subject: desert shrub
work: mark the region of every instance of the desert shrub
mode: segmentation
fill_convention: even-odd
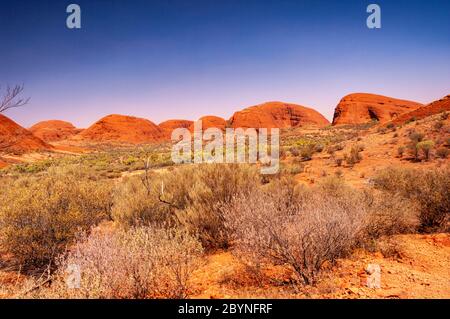
[[[260,189],[238,195],[229,205],[223,208],[226,224],[233,236],[235,253],[247,263],[256,267],[262,263],[281,264],[289,266],[293,271],[299,283],[314,284],[325,262],[334,263],[337,258],[345,256],[358,243],[365,226],[365,207],[357,202],[357,197],[341,197],[340,188],[332,184],[320,186],[311,191],[305,190],[299,190],[291,186],[284,186],[276,185],[264,190]],[[329,189],[335,191],[333,195],[324,190]]]
[[[403,157],[403,155],[405,151],[405,147],[403,146],[399,146],[397,149],[397,153],[399,157]]]
[[[408,150],[415,160],[418,160],[419,158],[419,152],[420,148],[418,146],[419,143],[423,141],[424,137],[424,134],[419,132],[413,131],[409,134],[410,143],[407,146]]]
[[[422,171],[411,169],[390,168],[379,171],[374,178],[374,183],[376,188],[389,192],[391,196],[397,194],[410,201],[417,204],[419,212],[419,231],[423,232],[442,231],[449,231],[450,207],[450,176],[449,167],[426,171]]]
[[[416,144],[422,141],[424,138],[425,137],[423,133],[418,132],[414,131],[412,131],[409,136],[410,140]]]
[[[291,147],[289,150],[293,157],[294,156],[296,157],[300,155],[300,150],[299,152],[298,148],[294,147]]]
[[[352,147],[349,153],[344,155],[344,159],[348,165],[354,165],[362,160],[362,155],[359,153],[363,150],[361,145],[356,145]]]
[[[383,193],[366,193],[366,199],[365,203],[370,211],[371,212],[368,216],[365,232],[364,245],[370,248],[371,245],[376,244],[375,241],[384,236],[389,236],[397,234],[411,233],[416,231],[419,224],[417,207],[414,202],[409,201],[399,194],[394,194],[390,196],[387,196]]]
[[[316,144],[314,148],[314,151],[318,153],[321,153],[324,149],[324,145],[322,144]]]
[[[305,165],[301,163],[294,163],[283,167],[282,169],[282,173],[288,173],[286,174],[296,175],[304,172],[305,170]]]
[[[387,129],[394,130],[396,129],[396,125],[393,123],[388,123],[386,126]]]
[[[41,266],[48,263],[62,251],[74,238],[78,231],[90,229],[94,225],[110,216],[112,184],[107,181],[95,181],[81,169],[77,167],[51,168],[47,174],[39,177],[31,176],[20,178],[7,185],[3,185],[0,197],[2,204],[0,208],[0,245],[3,250],[12,253],[16,261],[26,266]]]
[[[344,159],[339,157],[338,157],[336,159],[335,157],[335,162],[336,166],[340,167],[340,165],[341,167]]]
[[[83,236],[70,251],[59,260],[59,270],[51,287],[41,292],[46,298],[127,298],[186,298],[189,293],[190,277],[192,272],[198,265],[202,250],[201,243],[184,230],[147,227],[136,228],[95,231],[89,236]],[[73,266],[80,271],[80,279],[79,288],[68,288],[66,284],[67,271]]]
[[[422,151],[423,155],[427,161],[430,157],[430,153],[434,146],[434,142],[430,140],[425,140],[427,141],[422,141],[418,143],[417,143],[416,147],[418,151]]]
[[[315,144],[305,144],[307,145],[303,145],[300,149],[300,155],[303,160],[308,161],[312,159],[312,155],[314,154],[315,150]]]
[[[190,167],[176,170],[169,173],[161,173],[149,172],[141,176],[135,176],[125,179],[116,188],[114,194],[112,213],[112,218],[121,225],[127,227],[155,224],[159,225],[168,224],[173,226],[176,222],[176,210],[183,209],[190,204],[188,195],[196,172]]]
[[[200,166],[182,166],[168,173],[155,173],[145,177],[144,183],[139,176],[131,179],[119,186],[114,198],[113,218],[124,226],[146,225],[167,223],[183,225],[193,233],[197,234],[204,247],[209,248],[228,247],[228,236],[224,230],[223,219],[218,207],[230,201],[236,193],[256,187],[261,184],[260,178],[256,168],[248,165],[230,164],[204,164]]]
[[[444,147],[443,147],[436,149],[436,154],[439,158],[446,159],[450,153],[450,150]]]
[[[438,132],[443,126],[444,128],[444,122],[441,120],[434,123],[434,127]]]

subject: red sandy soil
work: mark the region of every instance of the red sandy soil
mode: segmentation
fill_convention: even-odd
[[[325,271],[324,278],[314,287],[295,288],[292,284],[292,271],[286,266],[269,266],[264,268],[262,276],[255,276],[254,272],[245,267],[231,252],[221,252],[208,256],[203,266],[194,272],[192,298],[450,298],[450,234],[414,235],[396,235],[390,241],[395,248],[395,254],[370,253],[366,251],[355,251],[353,255],[346,259],[339,260],[336,266]],[[379,264],[381,268],[381,289],[366,288],[366,275],[364,270],[369,263]]]
[[[204,116],[199,119],[199,121],[202,121],[202,129],[203,131],[209,128],[219,128],[217,129],[225,130],[225,129],[227,125],[226,121],[223,118],[215,116],[209,115],[208,116]],[[194,130],[194,123],[192,123],[189,129],[192,131]]]
[[[402,124],[412,119],[422,119],[426,117],[446,111],[450,111],[450,95],[448,95],[443,98],[421,107],[415,110],[401,115],[392,122],[398,124]]]
[[[333,121],[333,125],[346,124],[361,124],[369,122],[373,119],[375,119],[382,123],[392,120],[404,113],[412,111],[424,105],[414,102],[378,95],[363,93],[354,93],[346,96],[340,101],[335,110]]]
[[[178,128],[189,128],[192,124],[193,126],[193,121],[188,120],[172,119],[173,120],[168,120],[163,122],[158,125],[164,132],[165,135],[167,139],[170,139],[173,131],[174,130]]]
[[[445,120],[441,120],[439,113],[420,120],[406,124],[393,130],[383,131],[378,131],[381,126],[375,126],[369,130],[361,131],[360,134],[341,143],[344,148],[340,151],[336,151],[333,156],[324,151],[318,154],[314,154],[311,161],[303,162],[304,167],[304,171],[295,176],[297,180],[305,184],[310,184],[315,183],[328,176],[333,176],[339,173],[347,183],[357,187],[366,185],[379,169],[391,167],[399,167],[424,169],[433,168],[441,166],[450,165],[450,157],[446,159],[441,159],[434,155],[435,149],[432,153],[432,159],[428,161],[423,160],[416,163],[406,149],[404,156],[398,156],[398,148],[407,146],[410,142],[409,134],[414,131],[424,134],[424,139],[436,141],[446,141],[450,136],[450,117]],[[354,145],[361,145],[365,149],[361,152],[362,160],[351,167],[344,162],[340,167],[335,163],[335,158],[343,158],[345,154],[348,154]],[[325,133],[316,129],[299,129],[289,133],[295,136],[302,136],[302,134],[316,134],[320,135]],[[336,125],[329,134],[337,135],[347,130],[342,127]],[[443,127],[438,130],[434,127],[437,121],[442,121]],[[438,147],[444,147],[444,143]],[[289,162],[289,159],[284,160]]]
[[[90,127],[78,134],[74,139],[79,139],[86,142],[120,142],[134,144],[140,144],[156,142],[164,140],[164,133],[161,128],[149,120],[130,116],[118,115],[108,115],[95,123]]]
[[[4,152],[17,153],[19,154],[28,152],[44,150],[49,150],[53,148],[51,146],[32,134],[32,133],[5,116],[0,114],[0,150]]]
[[[328,120],[321,114],[313,109],[299,105],[280,102],[268,102],[266,103],[249,107],[241,111],[236,112],[229,121],[230,126],[234,128],[284,128],[297,127],[311,124],[319,126],[325,126],[330,124]]]
[[[33,134],[41,139],[46,142],[52,142],[64,140],[77,134],[83,130],[78,129],[71,123],[59,120],[50,120],[48,121],[43,121],[36,124],[29,128],[29,129]]]

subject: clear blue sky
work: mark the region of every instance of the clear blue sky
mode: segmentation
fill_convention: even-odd
[[[266,101],[279,100],[313,107],[330,119],[340,98],[351,92],[372,92],[426,103],[450,93],[450,0],[385,0],[321,0],[307,1],[223,0],[197,1],[193,0],[127,1],[88,0],[50,1],[0,0],[0,85],[24,83],[32,102],[24,108],[11,111],[6,114],[24,126],[29,126],[40,120],[53,119],[69,120],[79,127],[86,127],[106,114],[117,113],[145,117],[157,123],[170,118],[196,119],[203,115],[212,114],[228,118],[238,109]],[[77,2],[82,8],[82,30],[66,29],[66,5]],[[382,8],[382,30],[371,30],[366,27],[366,6],[377,2]]]

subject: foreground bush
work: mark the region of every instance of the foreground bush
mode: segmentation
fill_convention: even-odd
[[[340,257],[344,256],[354,248],[363,236],[366,225],[367,213],[365,206],[359,204],[358,198],[353,197],[341,198],[337,196],[325,196],[319,188],[313,191],[297,190],[292,186],[279,184],[271,187],[267,190],[258,190],[237,196],[231,204],[223,208],[227,227],[232,231],[235,245],[235,250],[244,260],[257,267],[262,263],[283,264],[290,266],[299,282],[306,284],[314,284],[322,267],[326,262],[333,263]]]
[[[219,207],[231,201],[235,194],[257,187],[260,183],[260,178],[257,169],[248,165],[228,164],[204,164],[199,166],[183,166],[169,172],[161,173],[149,173],[143,176],[129,179],[119,186],[114,198],[113,217],[120,224],[127,227],[139,225],[159,225],[164,224],[181,225],[198,235],[204,247],[209,248],[223,248],[228,246],[228,236],[225,230],[222,216]]]
[[[44,289],[41,293],[42,297],[49,298],[139,298],[186,298],[189,292],[189,281],[192,271],[198,266],[199,258],[202,252],[201,244],[185,231],[160,228],[141,227],[135,228],[93,232],[89,237],[83,237],[59,263],[60,270],[50,289]],[[81,280],[78,288],[71,288],[67,286],[67,270],[76,269],[80,270]]]
[[[17,262],[25,266],[41,266],[48,263],[62,252],[80,230],[87,230],[110,215],[112,185],[106,181],[95,181],[77,167],[49,169],[48,174],[38,177],[31,176],[12,181],[2,187],[0,198],[2,204],[0,208],[0,245],[2,250],[11,253]]]
[[[449,223],[450,219],[450,172],[449,167],[445,168],[426,171],[411,169],[390,168],[380,171],[374,179],[375,187],[389,193],[389,196],[396,194],[416,204],[419,210],[419,221],[420,219],[419,231],[425,232],[442,231],[450,231]]]

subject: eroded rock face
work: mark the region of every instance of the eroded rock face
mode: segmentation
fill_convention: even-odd
[[[5,116],[0,113],[0,152],[25,153],[36,151],[48,150],[52,149],[52,147],[34,135],[28,130],[27,130]]]
[[[115,115],[109,115],[101,119],[88,128],[82,131],[77,137],[85,141],[102,142],[118,142],[134,144],[140,144],[158,142],[165,139],[164,132],[161,128],[149,120],[130,116],[119,115],[113,114]]]
[[[270,102],[249,107],[241,111],[235,112],[229,121],[229,125],[234,128],[287,128],[308,125],[326,126],[330,123],[323,115],[311,108],[306,107],[294,104],[279,102]]]
[[[202,120],[202,130],[204,131],[209,128],[217,128],[224,131],[227,126],[227,123],[223,118],[209,115],[210,116],[205,116],[201,117],[198,121]],[[189,126],[190,131],[194,131],[194,123],[192,123],[190,127]]]
[[[424,105],[419,103],[410,101],[397,99],[379,95],[363,93],[354,93],[346,96],[340,101],[335,110],[333,120],[333,125],[348,124],[363,124],[375,120],[381,123],[387,122],[393,120],[403,114],[414,110]]]
[[[48,121],[43,121],[36,124],[29,128],[29,129],[33,134],[41,139],[46,142],[54,142],[64,140],[77,134],[82,131],[68,122],[57,120],[50,120]]]
[[[433,102],[410,112],[405,113],[396,118],[393,122],[397,124],[402,124],[412,119],[422,119],[426,117],[446,111],[450,111],[450,95],[448,95],[443,98],[439,100]]]
[[[163,122],[158,125],[163,131],[166,139],[170,139],[173,131],[174,130],[178,128],[185,128],[189,129],[194,122],[189,120],[185,120],[173,119],[172,120],[168,120]]]

